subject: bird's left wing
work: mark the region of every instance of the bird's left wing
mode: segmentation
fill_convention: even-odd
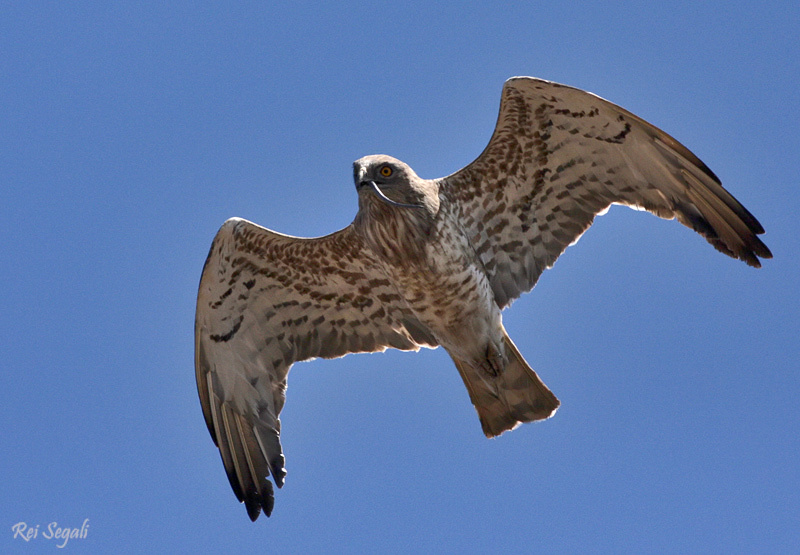
[[[238,500],[245,502],[249,517],[255,521],[261,509],[269,516],[274,502],[269,473],[280,488],[285,474],[278,416],[284,404],[288,370],[294,362],[318,357],[335,358],[349,353],[382,351],[389,347],[415,351],[421,346],[436,346],[435,340],[411,314],[351,226],[325,237],[307,239],[285,236],[240,219],[226,220],[214,240],[202,273],[197,302],[195,330],[195,362],[198,391],[207,427],[220,451],[229,480]]]
[[[719,251],[759,267],[758,257],[771,258],[771,252],[757,236],[764,231],[756,218],[722,187],[719,180],[704,163],[671,136],[617,105],[582,90],[534,78],[518,77],[507,80],[503,89],[499,116],[494,134],[484,152],[470,165],[440,181],[442,193],[451,210],[456,210],[488,272],[496,300],[501,308],[534,286],[542,271],[550,267],[566,248],[575,241],[610,204],[616,203],[650,211],[661,218],[674,218],[703,235]]]

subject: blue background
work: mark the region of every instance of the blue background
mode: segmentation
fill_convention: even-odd
[[[800,8],[797,2],[433,3],[295,1],[235,3],[1,2],[0,7],[0,380],[3,456],[0,460],[0,552],[53,551],[53,541],[13,539],[12,524],[79,526],[89,517],[89,536],[67,546],[81,552],[253,550],[275,552],[726,552],[793,552],[800,541],[800,380],[798,223]],[[387,153],[406,161],[423,177],[443,177],[480,154],[494,128],[502,82],[511,75],[533,75],[590,90],[653,122],[695,151],[762,223],[775,258],[758,271],[718,253],[690,229],[615,206],[505,316],[506,328],[528,360],[563,402],[556,417],[487,441],[453,364],[444,351],[363,355],[297,364],[290,375],[283,439],[289,473],[271,518],[252,524],[234,497],[202,418],[194,382],[193,325],[197,281],[212,238],[226,217],[241,216],[283,233],[314,237],[348,225],[357,208],[350,163],[365,154]]]

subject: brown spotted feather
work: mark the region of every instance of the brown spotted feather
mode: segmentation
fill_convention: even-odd
[[[198,298],[196,329],[196,368],[198,389],[208,429],[219,448],[231,484],[239,500],[245,502],[251,519],[258,517],[259,507],[269,514],[273,503],[272,487],[267,478],[270,473],[280,488],[285,474],[278,417],[284,404],[288,370],[294,362],[317,357],[332,358],[355,352],[381,351],[390,348],[413,350],[437,345],[431,335],[413,316],[382,271],[379,263],[350,228],[319,239],[303,239],[281,235],[240,219],[230,219],[218,231],[203,271]]]
[[[471,165],[441,180],[442,191],[452,209],[457,211],[489,274],[498,304],[503,307],[534,286],[542,271],[550,267],[568,246],[576,241],[591,224],[595,216],[604,212],[612,202],[646,210],[664,218],[674,218],[703,235],[716,249],[758,268],[759,258],[771,258],[771,252],[757,236],[764,230],[754,217],[720,185],[718,178],[691,152],[667,134],[620,107],[582,90],[533,78],[511,78],[503,89],[498,124],[487,148]]]

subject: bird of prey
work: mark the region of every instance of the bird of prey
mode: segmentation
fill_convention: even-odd
[[[196,310],[195,359],[197,386],[207,427],[219,450],[231,486],[252,520],[273,510],[274,492],[268,475],[281,488],[285,475],[279,415],[284,405],[288,372],[293,363],[318,357],[331,359],[351,353],[443,347],[453,358],[487,437],[494,437],[523,423],[549,418],[560,403],[523,358],[502,325],[501,311],[534,286],[540,275],[612,204],[622,204],[678,221],[698,232],[719,251],[755,267],[772,253],[757,236],[765,231],[754,216],[722,187],[716,175],[688,149],[666,133],[624,109],[588,92],[531,77],[514,77],[504,83],[497,125],[486,149],[472,163],[445,178],[422,179],[405,163],[386,155],[367,156],[353,163],[359,210],[350,226],[324,237],[302,238],[283,235],[238,218],[226,220],[214,239],[201,276]]]

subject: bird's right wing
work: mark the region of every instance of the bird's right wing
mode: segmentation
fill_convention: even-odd
[[[434,338],[413,316],[351,226],[325,237],[306,239],[281,235],[241,219],[226,220],[214,240],[202,273],[197,302],[195,333],[195,364],[198,391],[208,430],[218,447],[232,488],[239,500],[244,502],[251,520],[257,519],[261,509],[269,516],[274,502],[272,484],[267,480],[269,473],[280,488],[285,474],[278,416],[284,404],[288,370],[294,362],[318,357],[335,358],[349,353],[382,351],[390,347],[408,351],[437,346]]]

